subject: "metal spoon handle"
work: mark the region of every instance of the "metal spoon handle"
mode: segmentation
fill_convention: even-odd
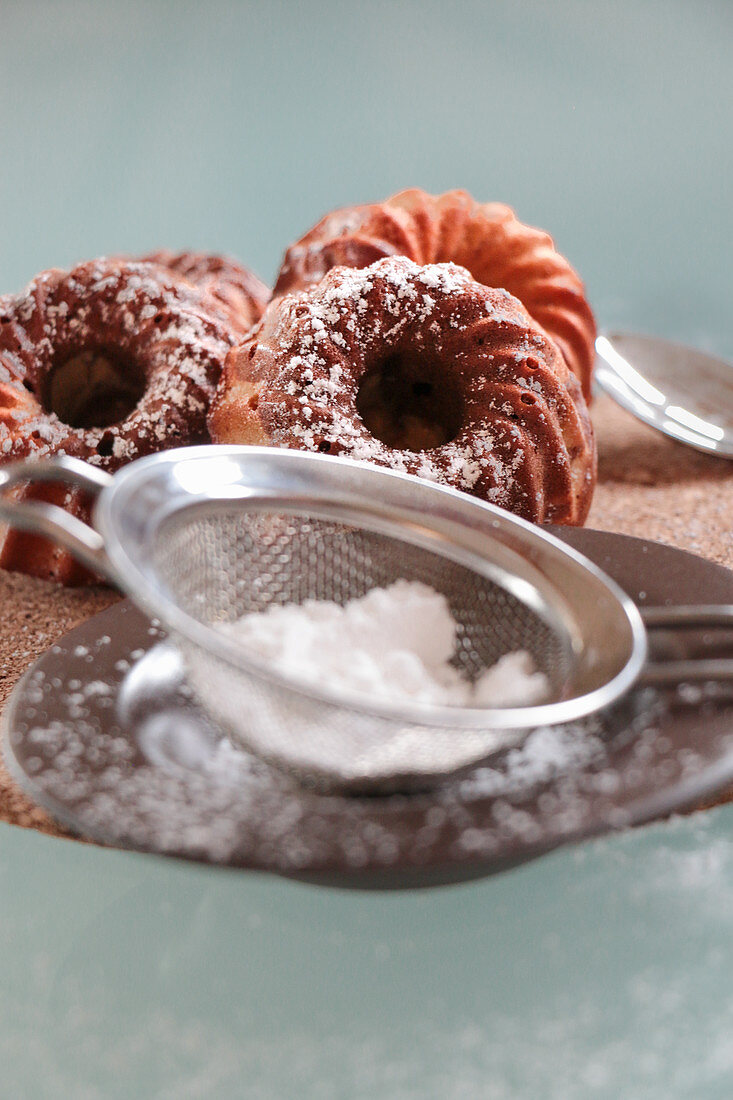
[[[712,638],[708,632],[702,636],[703,645],[709,648],[713,643],[716,649],[733,652],[733,605],[691,605],[665,607],[639,608],[642,618],[652,637],[657,638],[656,632],[665,632],[668,639],[673,639],[677,649],[686,648],[685,631],[697,631],[716,632]],[[709,682],[733,683],[733,658],[716,656],[712,657],[665,659],[649,662],[642,673],[642,682],[652,685],[660,685],[684,682]]]
[[[733,630],[733,604],[722,605],[693,605],[658,607],[640,607],[639,610],[645,625],[648,629],[663,628],[690,628],[707,627]]]

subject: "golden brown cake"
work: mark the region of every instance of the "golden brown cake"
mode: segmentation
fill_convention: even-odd
[[[243,335],[258,321],[271,296],[269,288],[255,275],[236,261],[216,254],[189,252],[174,253],[166,250],[161,250],[142,257],[139,262],[151,263],[163,267],[178,277],[187,281],[212,298],[216,309],[226,315],[233,330]]]
[[[21,294],[0,298],[0,463],[60,453],[75,456],[111,472],[137,457],[176,446],[209,441],[205,418],[227,353],[241,337],[241,327],[233,330],[228,310],[216,307],[216,299],[190,282],[152,263],[101,260],[80,264],[69,272],[53,270],[39,274]],[[89,574],[75,563],[69,554],[34,536],[10,530],[0,545],[0,566],[71,584],[89,580]],[[82,493],[56,485],[22,487],[16,495],[21,500],[43,500],[57,504],[86,520],[89,506]]]
[[[566,259],[557,252],[549,234],[521,223],[509,207],[499,203],[479,203],[464,191],[452,191],[435,197],[419,189],[409,189],[379,203],[350,207],[331,212],[286,251],[273,293],[279,295],[317,283],[330,268],[339,265],[362,268],[385,256],[401,254],[420,264],[452,262],[467,268],[477,281],[491,287],[504,288],[521,301],[532,318],[556,341],[567,363],[580,380],[586,401],[590,399],[596,325],[581,280]]]
[[[274,299],[246,342],[229,354],[208,421],[214,442],[273,445],[346,456],[453,486],[537,522],[581,524],[587,515],[595,480],[595,453],[591,426],[579,383],[554,343],[514,296],[475,281],[468,271],[453,264],[419,265],[404,257],[390,257],[363,268],[333,267],[316,286]]]

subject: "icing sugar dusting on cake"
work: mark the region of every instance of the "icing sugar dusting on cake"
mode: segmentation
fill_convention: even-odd
[[[231,334],[211,305],[194,287],[166,276],[148,263],[99,260],[80,265],[68,273],[53,270],[35,278],[20,295],[3,298],[3,309],[12,320],[0,330],[0,454],[8,459],[69,453],[112,470],[137,456],[172,446],[205,441],[205,412],[213,396],[225,356],[234,342]],[[105,343],[144,368],[145,395],[121,423],[102,427],[72,427],[42,405],[39,380],[55,369],[57,348],[93,348]]]
[[[498,437],[494,417],[475,424],[446,444],[419,450],[390,446],[366,428],[349,395],[354,391],[353,364],[378,351],[386,354],[403,339],[412,339],[427,352],[440,353],[447,332],[471,328],[480,312],[482,324],[517,326],[520,303],[504,292],[480,288],[481,307],[464,317],[475,284],[467,270],[451,263],[421,266],[404,257],[391,257],[364,269],[333,268],[316,292],[288,296],[273,333],[276,350],[285,358],[279,400],[273,395],[269,428],[274,444],[343,455],[441,483],[449,482],[466,491],[475,491],[481,482],[481,496],[503,505],[527,495],[520,478],[527,454],[521,429],[511,422],[512,406],[503,417]],[[479,397],[487,377],[467,382],[468,388]],[[505,365],[497,361],[494,374],[500,378]],[[511,454],[506,440],[512,439]]]
[[[345,457],[462,490],[537,522],[582,522],[593,480],[592,430],[584,409],[575,406],[573,384],[560,350],[511,293],[476,282],[466,269],[452,263],[420,265],[404,256],[390,256],[362,268],[335,266],[305,289],[274,297],[258,325],[225,366],[224,381],[209,421],[214,438],[224,442],[265,444]]]

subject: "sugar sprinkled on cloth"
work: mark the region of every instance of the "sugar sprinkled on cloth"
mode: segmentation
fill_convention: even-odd
[[[504,706],[536,703],[547,697],[549,687],[546,677],[536,669],[530,655],[523,650],[507,654],[472,683],[450,663],[456,651],[458,628],[445,597],[423,583],[401,579],[385,588],[376,588],[342,606],[330,601],[307,600],[302,604],[275,605],[260,613],[252,613],[222,627],[263,660],[315,686],[353,691],[384,700],[458,706]]]

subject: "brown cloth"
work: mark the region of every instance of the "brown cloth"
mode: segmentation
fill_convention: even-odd
[[[668,439],[641,424],[606,398],[599,398],[592,409],[599,449],[599,481],[588,523],[590,527],[656,540],[690,551],[733,568],[733,462],[709,457]],[[66,589],[19,575],[0,573],[0,711],[20,675],[46,648],[65,633],[118,598],[112,590],[101,588],[81,590]],[[60,835],[65,833],[23,795],[0,764],[0,820]]]

